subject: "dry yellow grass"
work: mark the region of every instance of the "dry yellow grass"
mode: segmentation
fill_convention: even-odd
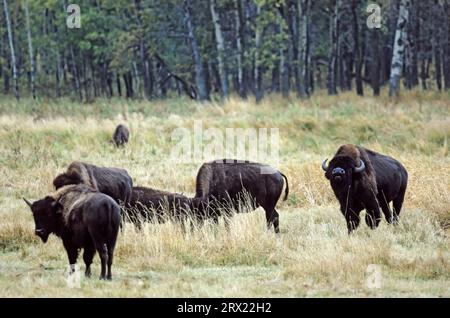
[[[275,297],[290,296],[450,296],[450,257],[448,233],[450,222],[450,161],[448,151],[448,140],[450,133],[450,100],[448,94],[410,92],[394,105],[388,98],[355,97],[353,93],[332,97],[317,95],[306,101],[284,100],[277,96],[270,96],[259,105],[233,98],[224,104],[197,104],[184,100],[145,102],[100,101],[95,104],[79,106],[66,101],[59,105],[43,102],[27,109],[32,101],[15,102],[7,100],[0,109],[0,296],[74,296],[79,297],[102,296],[108,297],[147,296],[153,297],[196,296],[271,296]],[[194,120],[203,120],[203,127],[230,128],[263,127],[280,129],[280,170],[289,177],[291,195],[287,202],[279,202],[281,236],[266,230],[263,210],[235,216],[229,233],[221,223],[218,228],[210,224],[185,236],[175,224],[146,225],[141,232],[128,225],[118,240],[112,282],[82,279],[81,288],[68,288],[66,281],[66,255],[59,239],[53,236],[45,246],[34,236],[32,216],[21,197],[36,199],[52,191],[51,180],[72,160],[84,160],[98,165],[122,167],[128,170],[136,185],[143,185],[190,195],[194,193],[195,175],[200,163],[175,164],[168,159],[175,143],[169,138],[176,127],[192,128]],[[337,203],[319,165],[325,157],[331,157],[339,145],[347,142],[361,144],[399,159],[407,167],[410,177],[401,223],[395,228],[383,222],[377,230],[371,231],[364,224],[349,238]],[[132,137],[126,149],[115,149],[107,142],[119,121],[130,125]],[[381,289],[371,289],[366,286],[368,264],[377,264],[381,270]],[[99,273],[99,261],[94,259],[94,275]]]

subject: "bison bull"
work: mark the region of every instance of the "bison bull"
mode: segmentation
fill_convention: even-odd
[[[346,219],[348,231],[349,233],[358,227],[360,220],[359,214],[365,208],[366,212],[365,220],[368,226],[373,229],[377,227],[381,219],[380,206],[388,223],[396,223],[401,210],[407,185],[408,175],[406,170],[401,163],[391,157],[380,154],[362,147],[347,144],[340,147],[335,155],[327,166],[327,158],[322,164],[322,168],[325,172],[325,177],[329,180],[334,193],[340,204],[340,209]],[[389,204],[392,200],[393,204],[393,211],[392,213]]]
[[[127,171],[123,169],[99,167],[91,164],[75,161],[69,165],[69,166],[65,172],[59,175],[53,180],[53,184],[57,190],[65,185],[76,184],[85,184],[113,198],[118,203],[126,203],[130,200],[132,186],[133,182]]]
[[[88,278],[91,274],[90,267],[96,251],[98,252],[101,260],[101,272],[100,279],[112,279],[111,268],[113,260],[113,255],[121,219],[120,208],[112,198],[93,189],[88,186],[82,184],[64,186],[54,193],[40,200],[31,203],[24,199],[32,211],[35,223],[35,234],[39,236],[44,243],[52,233],[61,238],[68,256],[70,266],[73,271],[77,260],[79,248],[84,248],[83,258],[86,266],[85,274]]]
[[[283,177],[286,181],[286,186],[284,200],[288,198],[289,188],[286,176],[268,165],[252,162],[226,159],[222,159],[203,164],[198,172],[196,180],[196,198],[215,198],[218,202],[230,203],[239,213],[241,210],[242,200],[246,195],[251,199],[252,203],[251,209],[255,209],[260,206],[265,210],[267,223],[268,227],[274,226],[275,233],[279,233],[279,215],[275,208],[278,201],[282,193],[284,182]],[[212,216],[216,222],[219,215],[217,208],[215,213],[207,213]]]

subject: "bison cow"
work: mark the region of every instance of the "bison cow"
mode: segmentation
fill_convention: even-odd
[[[83,258],[86,265],[85,275],[90,278],[91,272],[90,266],[96,251],[98,252],[101,260],[101,272],[100,279],[112,279],[111,268],[113,260],[113,255],[121,219],[120,209],[116,202],[110,197],[97,191],[85,184],[64,186],[52,194],[32,203],[24,199],[32,211],[35,223],[35,233],[45,243],[52,232],[61,238],[67,253],[72,272],[78,258],[78,249],[84,248]]]
[[[214,198],[225,206],[231,203],[231,207],[240,212],[243,205],[243,199],[247,198],[251,200],[251,204],[250,209],[253,210],[260,206],[265,210],[267,223],[268,227],[274,226],[275,233],[279,233],[279,215],[275,207],[282,193],[284,182],[283,177],[286,181],[286,186],[284,200],[287,199],[289,191],[288,181],[285,175],[271,167],[267,165],[253,162],[230,159],[222,159],[202,164],[199,170],[196,179],[196,198]],[[217,223],[218,212],[215,214],[211,212],[207,214],[212,216]]]
[[[185,219],[190,209],[191,200],[187,197],[181,194],[168,192],[145,187],[133,187],[131,193],[131,197],[127,206],[127,215],[130,221],[139,226],[140,226],[141,221],[146,221],[162,223],[169,219],[177,221],[181,221]]]
[[[124,146],[127,142],[128,144],[129,136],[129,129],[125,126],[121,124],[119,124],[116,128],[113,135],[112,140],[112,141],[117,147]]]
[[[58,189],[66,185],[73,184],[78,184],[82,183],[90,186],[95,189],[113,198],[119,204],[123,203],[126,204],[129,200],[131,195],[131,191],[133,183],[131,178],[126,170],[117,168],[110,168],[100,167],[90,164],[77,161],[71,163],[65,172],[57,176],[53,181],[53,185]]]
[[[327,159],[323,161],[322,168],[325,172],[325,177],[329,180],[334,193],[340,204],[340,209],[346,219],[348,231],[350,233],[357,228],[360,222],[359,214],[365,208],[366,212],[365,220],[368,226],[373,229],[377,227],[381,219],[380,206],[388,223],[396,223],[401,210],[407,185],[408,173],[401,163],[394,159],[359,146],[347,144],[340,147],[335,155],[327,166]],[[389,204],[392,200],[394,209],[392,214]]]

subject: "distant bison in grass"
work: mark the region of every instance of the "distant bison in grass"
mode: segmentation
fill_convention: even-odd
[[[112,137],[112,141],[117,147],[124,146],[129,141],[129,137],[130,133],[128,128],[125,126],[121,124],[119,124],[116,128]]]
[[[275,207],[282,193],[285,179],[286,184],[284,200],[288,198],[289,188],[287,178],[284,174],[267,165],[259,163],[232,159],[222,159],[203,164],[199,169],[196,180],[196,198],[213,198],[225,206],[229,204],[240,213],[243,201],[246,196],[252,201],[251,209],[253,210],[260,206],[265,210],[267,224],[269,228],[273,223],[275,233],[279,233],[279,215]],[[216,222],[219,213],[214,214],[210,212],[208,215],[212,215]],[[217,206],[216,202],[213,206]]]
[[[90,164],[77,161],[73,161],[69,166],[65,172],[57,176],[53,181],[53,185],[58,189],[66,185],[75,184],[85,184],[113,198],[118,204],[122,203],[126,204],[129,200],[131,195],[131,191],[133,183],[131,178],[126,170],[117,168],[112,168],[100,167]]]
[[[116,241],[121,220],[120,209],[116,202],[111,197],[96,191],[85,184],[64,186],[52,194],[32,203],[24,199],[32,211],[35,223],[35,233],[45,243],[51,233],[61,238],[69,260],[72,272],[76,263],[79,249],[84,248],[83,258],[86,265],[85,274],[88,278],[91,274],[91,264],[96,251],[98,252],[101,260],[101,272],[100,279],[112,279],[111,269]]]
[[[325,176],[330,182],[332,188],[340,204],[341,213],[345,216],[349,233],[358,227],[360,220],[359,214],[365,208],[367,212],[365,218],[366,224],[373,229],[377,227],[381,219],[380,206],[388,223],[396,223],[402,207],[407,186],[408,176],[407,171],[401,163],[392,158],[358,146],[348,144],[340,147],[327,167],[326,160],[322,163],[322,168],[325,172]],[[393,201],[393,214],[388,204]]]

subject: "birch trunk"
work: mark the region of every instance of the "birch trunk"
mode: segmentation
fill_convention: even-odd
[[[8,36],[10,50],[11,58],[11,62],[13,70],[14,92],[16,99],[19,100],[20,98],[19,94],[18,77],[17,67],[16,60],[15,52],[14,48],[12,31],[7,0],[3,0],[5,17]]]
[[[254,83],[255,87],[254,87],[256,102],[258,102],[262,99],[263,95],[262,86],[262,82],[261,65],[260,54],[262,38],[262,28],[260,23],[258,20],[260,16],[261,12],[261,5],[257,4],[256,17],[255,43],[255,50],[254,59],[255,63],[254,72]]]
[[[26,21],[27,35],[30,64],[31,90],[33,99],[36,99],[35,80],[35,63],[33,51],[32,39],[30,23],[28,5],[28,0],[26,0],[24,6]]]
[[[299,24],[299,41],[298,58],[300,71],[299,80],[299,90],[298,92],[300,97],[303,98],[308,95],[309,87],[309,67],[308,63],[309,57],[309,43],[308,38],[309,16],[310,0],[298,0]]]
[[[389,96],[398,96],[400,88],[400,80],[402,73],[404,58],[405,50],[406,34],[407,36],[406,28],[409,16],[410,0],[401,0],[400,4],[396,30],[393,50],[392,57],[390,77],[390,87]]]
[[[244,57],[243,32],[242,9],[241,0],[234,0],[234,15],[236,31],[236,44],[237,56],[236,54],[237,70],[238,92],[242,98],[246,98],[246,92],[244,80],[244,71],[243,67]]]

